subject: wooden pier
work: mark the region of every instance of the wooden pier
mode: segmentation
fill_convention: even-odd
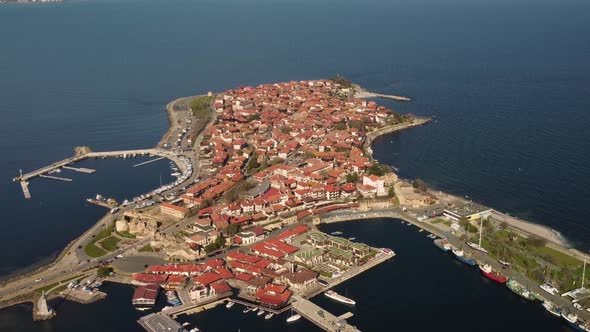
[[[80,168],[69,166],[64,166],[61,168],[65,169],[72,170],[79,172],[88,173],[93,173],[97,170],[86,168]]]
[[[347,323],[345,319],[352,317],[352,313],[348,312],[340,316],[336,316],[308,300],[305,299],[298,296],[294,296],[295,302],[292,303],[292,308],[299,314],[312,322],[324,330],[330,332],[342,331],[357,332],[361,332],[357,328]]]

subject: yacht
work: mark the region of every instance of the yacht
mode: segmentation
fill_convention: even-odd
[[[227,305],[226,303],[226,308],[231,308],[235,303],[231,301],[228,301]]]
[[[325,291],[324,295],[330,298],[339,302],[351,305],[355,305],[356,303],[355,301],[351,299],[341,295],[335,292],[335,291],[330,290],[326,292]]]
[[[265,311],[261,309],[257,312],[257,316],[261,316],[261,315],[265,314]]]
[[[266,314],[264,318],[266,319],[264,320],[267,320],[273,317],[274,315],[274,313],[269,313],[267,314]]]
[[[553,286],[547,283],[543,283],[545,284],[541,284],[539,287],[548,293],[552,295],[558,294],[559,292],[559,290]]]

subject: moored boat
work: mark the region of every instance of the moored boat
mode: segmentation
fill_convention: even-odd
[[[516,294],[527,300],[531,301],[536,300],[536,295],[530,291],[523,285],[517,281],[513,279],[509,279],[506,284],[508,288]]]
[[[467,245],[475,250],[486,253],[488,253],[488,251],[479,245],[475,243],[471,242],[467,242]]]
[[[344,234],[340,231],[335,231],[330,234],[332,235],[339,235]]]
[[[356,303],[355,301],[351,299],[341,295],[335,292],[335,291],[330,290],[326,292],[325,291],[324,295],[330,298],[339,302],[351,305],[355,305]]]
[[[261,309],[257,312],[257,316],[261,316],[261,315],[265,314],[265,311]]]
[[[264,318],[266,319],[264,320],[267,320],[273,317],[274,315],[274,313],[269,313],[267,314],[266,314]]]
[[[451,248],[451,246],[447,239],[437,239],[433,241],[434,245],[438,247],[440,249],[446,252],[448,252]]]
[[[498,258],[498,263],[500,263],[503,267],[507,268],[510,267],[511,264],[509,262],[499,259]]]
[[[235,303],[231,301],[228,301],[227,305],[226,303],[226,308],[231,308]]]
[[[301,317],[301,315],[297,314],[293,315],[290,315],[292,316],[288,317],[286,321],[289,322],[294,322],[300,319]]]
[[[547,283],[543,283],[545,284],[541,284],[539,287],[548,293],[552,295],[558,294],[559,292],[557,288]]]
[[[249,307],[246,308],[243,310],[243,313],[247,313],[251,311],[253,309]]]
[[[562,312],[561,308],[560,308],[550,301],[544,301],[542,304],[543,307],[551,314],[555,316],[560,317]]]
[[[507,277],[503,275],[492,269],[492,268],[489,264],[485,264],[484,266],[480,265],[479,268],[481,271],[483,275],[492,280],[496,281],[500,283],[504,283],[507,281]]]
[[[466,264],[471,266],[475,266],[477,264],[476,263],[475,259],[471,257],[467,254],[461,249],[452,249],[452,251],[455,255],[456,258],[460,261]]]

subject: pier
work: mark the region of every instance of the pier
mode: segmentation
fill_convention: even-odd
[[[80,168],[69,166],[63,166],[64,169],[73,170],[78,172],[87,173],[93,173],[97,170],[86,168]]]
[[[180,324],[167,315],[159,313],[153,313],[142,317],[137,321],[147,332],[181,331],[185,331]]]
[[[133,165],[133,167],[138,167],[144,165],[161,160],[165,158],[166,157],[161,157],[153,159],[137,164]]]
[[[54,176],[42,174],[40,174],[39,177],[51,179],[65,181],[69,182],[73,181],[72,179],[68,178]]]
[[[31,195],[28,186],[29,183],[26,181],[22,181],[20,182],[25,198],[27,199],[31,199]]]
[[[324,330],[329,332],[344,331],[348,331],[352,332],[356,331],[361,332],[357,328],[347,323],[345,319],[352,317],[352,313],[348,312],[340,316],[336,316],[318,306],[310,301],[297,296],[294,296],[296,301],[292,303],[292,308],[303,317],[309,320]]]
[[[411,99],[407,97],[402,96],[390,95],[370,92],[362,90],[355,94],[355,98],[365,99],[366,98],[373,98],[377,97],[395,100],[398,101],[411,101]]]

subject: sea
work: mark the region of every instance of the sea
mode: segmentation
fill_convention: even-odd
[[[434,121],[422,127],[388,135],[374,141],[375,158],[398,169],[402,178],[422,178],[433,188],[469,198],[515,216],[551,227],[562,233],[574,248],[590,251],[590,204],[590,126],[590,3],[584,0],[323,0],[171,0],[74,0],[61,3],[0,5],[0,194],[0,227],[0,279],[47,263],[68,243],[93,224],[107,210],[86,204],[85,199],[98,194],[119,199],[130,198],[173,180],[166,160],[134,168],[147,158],[86,160],[78,165],[98,170],[92,174],[65,171],[55,175],[72,178],[71,182],[35,178],[30,185],[32,200],[26,200],[14,176],[72,155],[74,146],[87,145],[97,151],[153,147],[168,127],[164,104],[178,97],[270,82],[327,78],[341,74],[371,91],[411,97],[412,102],[377,101],[399,112],[434,117]],[[337,225],[369,244],[390,247],[399,254],[394,260],[340,286],[359,301],[351,322],[366,330],[395,327],[418,329],[496,329],[549,331],[566,330],[559,321],[546,318],[538,306],[525,305],[499,286],[486,284],[476,272],[456,265],[418,237],[392,220]],[[32,323],[26,304],[0,311],[0,331],[27,330],[68,331],[81,324],[88,330],[130,331],[137,329],[135,312],[129,311],[130,288],[112,284],[106,301],[86,306],[65,301],[58,305],[58,316],[50,322]],[[223,307],[188,317],[207,331],[246,331],[258,329],[314,329],[304,321],[292,326],[237,315],[220,323],[219,317],[230,315]],[[346,310],[317,298],[329,310]]]

